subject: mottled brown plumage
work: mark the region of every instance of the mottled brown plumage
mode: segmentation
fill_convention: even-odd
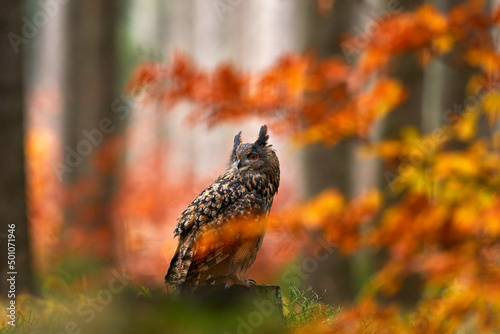
[[[241,143],[241,132],[236,134],[228,168],[194,200],[180,216],[174,232],[179,238],[179,243],[165,278],[167,284],[185,287],[195,287],[201,284],[220,283],[228,285],[237,284],[249,285],[240,277],[252,264],[262,243],[269,213],[279,185],[280,174],[279,163],[276,153],[268,143],[267,125],[260,128],[259,136],[255,143]]]

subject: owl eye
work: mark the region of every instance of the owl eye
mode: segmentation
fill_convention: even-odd
[[[256,153],[250,153],[248,156],[249,159],[252,160],[257,160],[258,158],[258,154]]]
[[[237,156],[235,154],[233,158],[234,158],[234,162],[235,161],[237,160]]]

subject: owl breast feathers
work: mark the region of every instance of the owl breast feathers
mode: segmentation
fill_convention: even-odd
[[[276,153],[268,143],[267,125],[263,125],[260,130],[258,138],[254,143],[242,143],[241,132],[236,134],[228,168],[194,200],[180,216],[174,234],[179,237],[179,243],[165,278],[166,284],[188,287],[195,287],[201,284],[239,284],[248,285],[247,281],[240,278],[252,264],[262,243],[270,210],[279,185],[280,174],[279,163]]]

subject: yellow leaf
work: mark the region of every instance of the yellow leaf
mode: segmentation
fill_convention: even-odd
[[[491,50],[487,49],[473,49],[467,52],[466,59],[470,65],[482,67],[485,72],[490,73],[496,73],[500,68],[500,55]]]
[[[459,231],[468,232],[474,229],[478,215],[477,209],[471,205],[466,205],[458,207],[455,211],[454,220],[455,225]]]
[[[488,122],[490,126],[493,126],[497,121],[500,114],[500,91],[492,91],[485,94],[481,100],[481,105],[485,111]]]
[[[418,10],[416,18],[420,21],[425,23],[425,24],[431,31],[436,32],[440,32],[444,31],[447,27],[447,19],[443,15],[438,12],[434,6],[430,5],[421,5]]]
[[[477,161],[476,161],[466,154],[462,153],[442,153],[437,156],[436,161],[433,172],[434,172],[434,177],[439,180],[441,179],[445,179],[451,175],[457,176],[458,175],[469,176],[473,176],[477,175],[479,171]]]
[[[442,35],[438,37],[433,40],[434,49],[440,54],[446,53],[446,52],[450,51],[453,46],[454,42],[454,40],[452,36],[448,34],[444,35]]]
[[[373,107],[374,114],[378,117],[382,116],[395,107],[405,98],[405,94],[404,90],[402,86],[398,81],[392,80],[382,80],[373,91],[374,96],[380,97],[379,99]]]
[[[458,140],[467,141],[473,139],[476,134],[477,129],[478,113],[476,110],[471,109],[467,109],[463,115],[459,122],[455,123],[453,127]]]
[[[478,95],[480,91],[484,89],[486,82],[484,75],[478,74],[476,74],[471,77],[467,84],[466,89],[466,93],[473,96]]]
[[[324,221],[328,216],[335,215],[341,212],[341,211],[344,206],[344,201],[343,197],[340,193],[331,190],[327,190],[322,193],[313,201],[309,203],[304,211],[304,219],[307,223],[307,225],[313,227],[317,227],[321,226]]]

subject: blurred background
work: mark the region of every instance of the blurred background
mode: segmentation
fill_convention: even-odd
[[[496,1],[406,0],[188,0],[103,0],[27,0],[18,2],[2,1],[1,94],[0,151],[2,155],[0,214],[5,224],[16,224],[17,290],[41,296],[48,291],[80,291],[94,284],[114,267],[131,274],[134,284],[159,290],[178,241],[172,237],[177,217],[190,202],[225,169],[235,133],[243,130],[244,141],[254,141],[262,124],[270,124],[270,141],[280,157],[282,179],[271,217],[270,228],[256,262],[247,275],[264,284],[292,285],[324,293],[322,300],[333,305],[353,306],[372,287],[371,282],[395,250],[381,242],[364,247],[357,234],[369,229],[364,221],[384,225],[385,208],[404,201],[413,188],[395,191],[393,182],[401,171],[397,168],[406,162],[426,175],[434,172],[435,153],[445,138],[426,152],[425,134],[431,134],[449,120],[450,113],[462,115],[470,95],[471,78],[489,67],[481,62],[487,56],[480,53],[474,67],[461,59],[473,47],[483,50],[489,42],[494,87],[497,62]],[[149,76],[166,74],[178,58],[188,58],[186,69],[210,74],[226,64],[239,73],[256,78],[272,68],[283,55],[314,55],[318,64],[329,59],[342,59],[342,66],[360,70],[377,46],[397,56],[378,67],[396,79],[406,95],[369,121],[369,132],[341,134],[339,140],[294,141],[295,135],[315,122],[300,115],[291,131],[278,115],[289,112],[283,107],[212,121],[207,117],[191,117],[194,109],[207,107],[187,93],[173,103],[159,93],[169,90],[168,82],[151,89]],[[394,302],[409,308],[417,306],[429,291],[427,273],[414,266],[403,273],[398,266],[397,288],[381,299],[384,304]],[[492,136],[496,129],[489,118],[477,116],[472,140]],[[397,22],[416,22],[412,14],[420,10],[422,22],[406,34],[386,40],[376,37],[398,32]],[[420,138],[426,163],[414,162],[406,149],[415,144],[411,138]],[[342,84],[342,92],[358,85],[370,85],[377,80],[367,75]],[[383,146],[366,155],[367,146],[385,139],[399,140],[401,147]],[[469,144],[452,136],[446,150],[464,152]],[[431,206],[435,194],[423,177],[422,182]],[[485,181],[496,195],[496,173]],[[342,233],[334,237],[337,219],[342,219]],[[298,212],[304,212],[298,221],[285,221]],[[467,25],[460,34],[453,30],[462,24]],[[2,282],[8,274],[2,261]],[[484,31],[492,36],[486,43],[482,38]],[[417,211],[406,211],[409,222]],[[431,45],[431,54],[418,52]],[[7,258],[6,247],[2,246],[2,259]],[[2,245],[8,233],[2,228]],[[494,99],[492,109],[497,110],[499,103]],[[496,245],[496,234],[488,242]],[[409,46],[405,42],[422,38]],[[335,94],[322,98],[336,100]],[[414,210],[424,209],[412,202]],[[334,210],[346,211],[343,217]],[[403,256],[401,262],[412,262]]]

